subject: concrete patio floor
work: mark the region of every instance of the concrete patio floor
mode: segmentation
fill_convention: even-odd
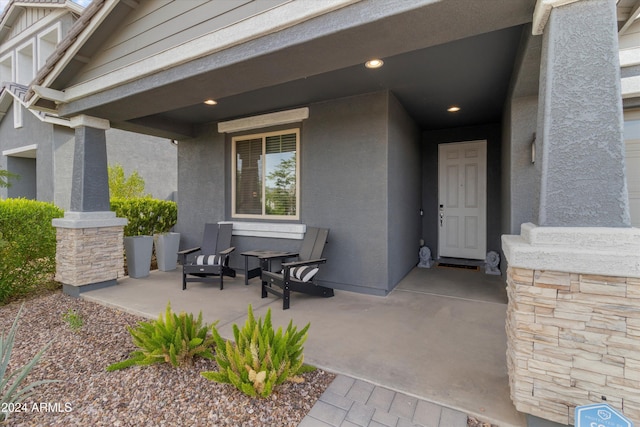
[[[482,272],[445,268],[415,269],[386,297],[378,297],[337,290],[334,298],[325,299],[298,294],[292,294],[291,309],[282,311],[281,301],[272,296],[260,298],[260,282],[258,278],[252,279],[245,287],[243,275],[233,279],[225,278],[225,288],[221,292],[215,283],[189,283],[187,291],[181,289],[181,267],[171,272],[152,271],[150,276],[140,279],[122,278],[118,285],[81,294],[83,298],[155,319],[165,308],[169,300],[174,311],[202,312],[206,322],[219,321],[218,327],[223,337],[232,338],[232,324],[244,325],[248,304],[252,305],[256,316],[264,315],[270,306],[274,326],[285,326],[292,319],[299,328],[311,321],[308,340],[305,345],[305,361],[326,370],[375,384],[457,410],[504,427],[526,425],[525,416],[516,411],[510,399],[506,363],[506,337],[505,332],[506,298],[505,284],[500,277],[486,275]]]

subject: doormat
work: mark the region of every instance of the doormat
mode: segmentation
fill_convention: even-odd
[[[438,263],[438,267],[453,268],[464,269],[477,271],[479,270],[479,266],[468,265],[464,265],[445,263]]]

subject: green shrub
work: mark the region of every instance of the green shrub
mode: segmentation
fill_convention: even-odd
[[[261,317],[257,322],[254,316],[251,305],[249,305],[247,322],[241,331],[234,323],[233,328],[235,344],[228,341],[224,341],[214,326],[212,330],[216,345],[216,361],[220,371],[201,372],[202,376],[213,381],[232,384],[241,391],[251,397],[268,397],[275,386],[287,380],[301,381],[297,375],[307,370],[303,363],[303,344],[307,338],[308,324],[300,331],[290,322],[285,332],[280,328],[274,333],[271,321],[271,309],[268,309],[264,322]]]
[[[34,388],[45,383],[56,382],[55,380],[41,380],[33,382],[21,388],[22,383],[38,362],[51,343],[51,341],[46,345],[26,364],[9,373],[8,368],[17,330],[18,319],[22,310],[21,307],[8,333],[5,338],[4,333],[0,334],[0,407],[4,407],[9,404],[21,402],[30,397]],[[8,419],[9,413],[4,412],[0,412],[0,422]]]
[[[195,321],[193,315],[184,313],[176,314],[172,312],[169,302],[163,319],[162,313],[157,320],[152,322],[140,322],[136,328],[128,327],[134,343],[140,349],[131,353],[129,359],[115,363],[107,367],[107,371],[113,371],[135,365],[150,365],[156,363],[169,363],[174,367],[192,364],[194,357],[198,356],[210,359],[214,357],[212,350],[214,343],[213,338],[208,335],[209,326],[202,323],[202,311]]]
[[[51,203],[22,199],[6,199],[0,201],[0,304],[5,303],[12,298],[23,296],[41,287],[52,285],[56,266],[55,258],[56,250],[56,231],[52,224],[52,218],[63,217],[63,211]]]
[[[108,181],[110,196],[110,198],[135,198],[150,197],[150,195],[144,193],[145,186],[145,182],[143,178],[139,176],[138,172],[134,171],[129,177],[126,177],[122,166],[118,164],[108,166]]]
[[[128,223],[124,229],[124,236],[152,235],[155,233],[161,233],[168,232],[177,222],[177,202],[155,199],[146,197],[144,198],[136,198],[126,199],[112,198],[110,202],[112,211],[116,212],[116,217],[128,218]]]

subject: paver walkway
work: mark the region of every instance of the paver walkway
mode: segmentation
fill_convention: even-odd
[[[412,426],[435,427],[467,427],[467,414],[447,408],[375,385],[368,382],[342,375],[338,375],[298,426],[301,427],[353,427],[357,426],[370,427],[407,427]]]

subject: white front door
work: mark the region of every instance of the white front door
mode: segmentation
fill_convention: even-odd
[[[438,245],[438,257],[446,257],[476,259],[485,259],[486,251],[486,140],[443,144],[438,148],[439,192],[438,226],[439,230]]]

